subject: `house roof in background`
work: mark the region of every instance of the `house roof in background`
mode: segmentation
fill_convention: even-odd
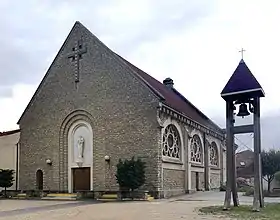
[[[246,150],[241,152],[240,152],[236,154],[236,161],[237,177],[249,178],[254,176],[254,152],[250,150]],[[244,162],[244,166],[243,164]]]
[[[20,129],[15,129],[17,130],[12,130],[8,131],[0,132],[0,137],[5,136],[11,135],[16,133],[20,132]]]

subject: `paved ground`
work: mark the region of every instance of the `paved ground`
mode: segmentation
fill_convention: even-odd
[[[179,197],[166,200],[156,200],[152,202],[133,202],[111,203],[83,202],[74,201],[70,202],[22,200],[0,200],[0,220],[4,219],[9,220],[23,219],[34,220],[45,220],[49,219],[56,220],[125,220],[138,220],[142,219],[155,220],[177,220],[175,219],[200,220],[204,219],[213,220],[217,220],[214,217],[199,215],[196,210],[200,207],[204,206],[219,205],[223,204],[224,193],[218,192],[201,192],[190,195],[186,195]],[[240,204],[252,204],[252,197],[245,197],[240,195]],[[266,202],[280,202],[280,198],[272,198],[270,199],[266,199]]]

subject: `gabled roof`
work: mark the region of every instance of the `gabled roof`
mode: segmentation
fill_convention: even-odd
[[[15,129],[17,130],[12,130],[8,131],[0,132],[0,137],[3,136],[11,135],[16,133],[20,132],[20,129]]]
[[[160,95],[160,98],[163,98],[162,102],[181,113],[187,116],[197,122],[205,126],[221,133],[223,133],[221,128],[212,121],[204,114],[197,108],[187,99],[180,93],[174,88],[171,89],[166,87],[165,85],[154,78],[145,72],[135,66],[117,54],[116,54],[119,58],[133,69],[144,81],[155,93]]]
[[[263,89],[246,64],[242,58],[233,74],[230,78],[223,90],[222,89],[221,96],[226,100],[229,96],[230,97],[242,94],[246,94],[255,96],[260,97],[264,97],[265,95]]]
[[[96,40],[99,44],[103,46],[107,51],[112,56],[119,62],[126,65],[132,70],[132,74],[134,74],[149,88],[157,95],[162,102],[168,106],[190,118],[199,123],[209,128],[222,134],[223,133],[220,127],[213,122],[197,108],[189,101],[175,89],[168,88],[160,82],[148,74],[138,68],[114,52],[110,49],[93,34],[85,27],[81,23],[77,21],[70,32],[61,48],[56,56],[57,57],[71,35],[71,33],[75,26],[79,25],[81,28],[85,28]],[[29,103],[18,122],[19,124],[22,117],[31,104],[40,88],[46,78],[48,74],[49,70],[48,70],[32,98]]]

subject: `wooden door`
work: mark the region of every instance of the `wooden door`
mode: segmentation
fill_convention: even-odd
[[[83,191],[90,191],[90,168],[88,167],[84,167],[82,168],[74,168],[73,171],[73,190],[74,192]]]
[[[39,190],[43,190],[43,174],[42,170],[37,170],[36,175],[36,181],[37,189]]]

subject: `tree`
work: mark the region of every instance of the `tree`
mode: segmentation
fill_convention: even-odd
[[[12,186],[14,181],[14,170],[6,169],[0,169],[0,187],[3,187],[5,191],[4,192],[5,197],[7,197],[6,190],[8,188]]]
[[[127,159],[123,161],[120,159],[118,164],[117,165],[117,169],[116,178],[120,188],[129,190],[133,191],[138,188],[142,186],[145,182],[145,162],[138,158],[136,161],[134,157],[133,156],[131,160],[127,160]]]
[[[264,180],[266,180],[268,183],[268,192],[270,192],[271,188],[271,183],[273,180],[275,176],[275,173],[280,170],[280,151],[277,151],[273,149],[272,149],[268,151],[262,151],[261,155],[262,161],[262,173]]]

